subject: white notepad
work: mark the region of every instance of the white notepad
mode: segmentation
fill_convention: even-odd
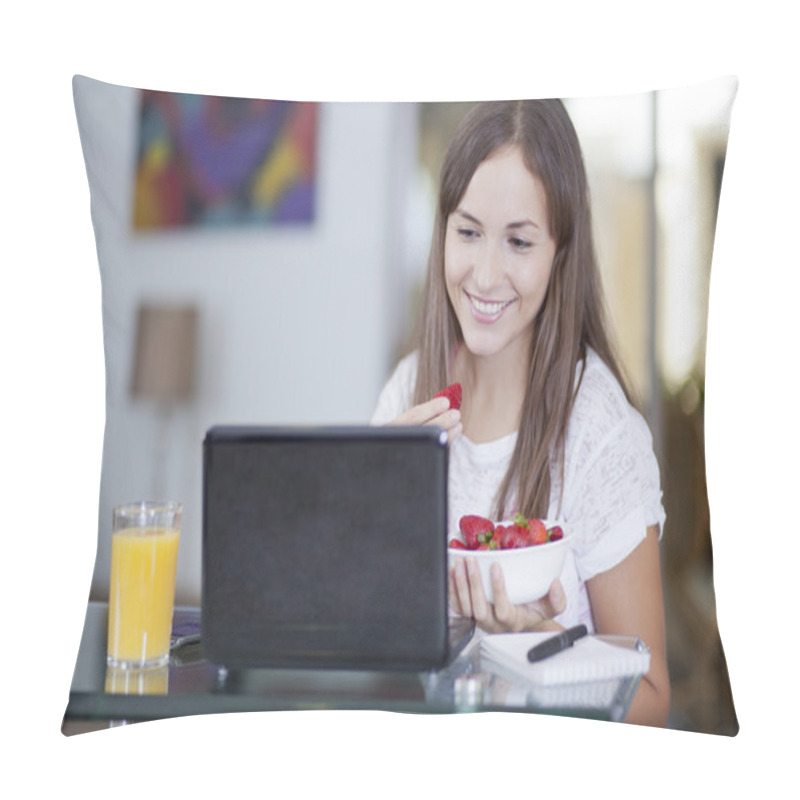
[[[547,686],[593,682],[645,674],[649,670],[650,652],[641,642],[637,648],[622,647],[612,644],[594,636],[586,636],[575,642],[573,646],[543,660],[533,663],[528,661],[527,654],[532,647],[553,636],[553,632],[531,633],[508,633],[488,635],[481,642],[481,664],[491,669],[493,665],[538,685]]]

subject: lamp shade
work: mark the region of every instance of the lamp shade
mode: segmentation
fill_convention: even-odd
[[[152,401],[164,405],[170,405],[191,399],[195,386],[197,322],[197,309],[193,306],[175,305],[141,304],[138,310],[136,340],[131,386],[131,393],[133,397]]]

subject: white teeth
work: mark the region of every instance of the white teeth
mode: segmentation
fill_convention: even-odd
[[[492,315],[498,313],[510,303],[510,301],[498,302],[491,303],[482,301],[470,296],[470,300],[476,310],[483,314]]]

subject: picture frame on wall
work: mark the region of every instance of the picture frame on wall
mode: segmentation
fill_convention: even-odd
[[[200,228],[251,225],[309,224],[314,221],[318,103],[229,97],[150,90],[139,91],[139,112],[132,227],[138,232],[189,227]]]

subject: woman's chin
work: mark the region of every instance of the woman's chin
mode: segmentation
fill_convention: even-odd
[[[462,338],[467,351],[475,358],[488,359],[497,357],[508,358],[519,358],[526,363],[529,356],[529,334],[520,336],[509,336],[498,329],[488,330],[476,330],[472,327],[462,326]]]
[[[477,333],[470,331],[464,334],[464,344],[472,356],[483,358],[489,358],[497,355],[503,352],[507,343],[499,339],[499,337],[490,335],[486,333]]]

